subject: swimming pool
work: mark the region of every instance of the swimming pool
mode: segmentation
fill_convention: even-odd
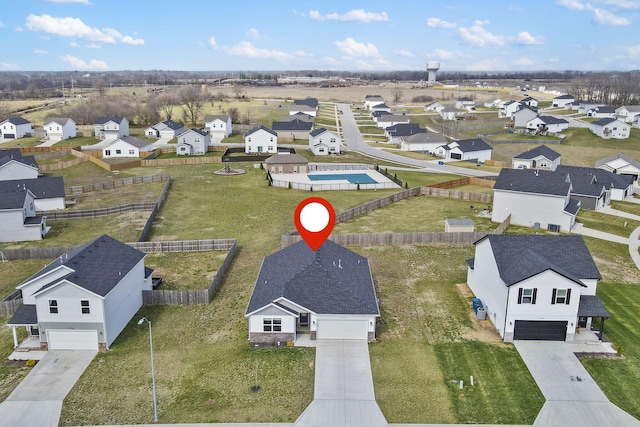
[[[307,174],[308,178],[312,181],[318,181],[341,180],[346,180],[353,184],[375,184],[379,183],[367,174],[363,173],[358,173],[356,174]]]

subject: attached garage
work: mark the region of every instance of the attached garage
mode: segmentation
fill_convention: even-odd
[[[317,332],[317,339],[368,339],[368,322],[366,319],[342,320],[319,319],[318,321]]]
[[[460,153],[456,153],[452,152],[450,155],[451,159],[461,160],[462,158],[462,154]]]
[[[96,330],[47,330],[48,348],[52,350],[98,350],[98,334]]]
[[[560,341],[565,341],[567,329],[567,321],[536,321],[516,320],[514,328],[514,340],[537,340]]]

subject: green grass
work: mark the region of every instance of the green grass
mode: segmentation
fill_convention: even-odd
[[[610,206],[613,209],[626,212],[632,214],[640,216],[640,204],[630,202],[616,201],[611,201]]]
[[[156,202],[166,182],[156,182],[154,183],[144,183],[131,185],[98,191],[78,194],[73,196],[76,200],[76,204],[68,209],[79,210],[103,208],[137,202]]]
[[[0,330],[0,358],[3,362],[0,365],[0,402],[5,400],[26,375],[30,372],[31,368],[26,367],[24,362],[10,362],[7,360],[9,356],[13,351],[13,341],[11,328],[4,326],[11,318],[7,316],[0,316],[0,321],[3,326]],[[24,328],[17,328],[19,342],[26,337],[26,332]]]
[[[605,214],[590,210],[581,209],[576,217],[576,221],[584,224],[584,226],[590,228],[624,237],[628,237],[633,230],[637,227],[640,227],[640,221],[637,221],[613,215]]]
[[[225,251],[213,251],[211,252],[156,253],[148,254],[145,260],[145,266],[154,269],[154,277],[162,277],[163,281],[157,289],[166,290],[195,290],[208,288],[228,253]]]

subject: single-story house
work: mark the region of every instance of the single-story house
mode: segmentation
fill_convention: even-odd
[[[217,143],[221,141],[232,133],[232,121],[230,115],[205,115],[205,128],[209,133],[212,143]]]
[[[529,96],[519,101],[519,102],[524,105],[524,106],[537,108],[538,106],[538,100],[537,100],[534,98]]]
[[[308,170],[308,160],[304,157],[298,154],[292,153],[287,153],[285,154],[277,154],[266,159],[266,168],[271,174],[288,173],[295,173],[306,174]]]
[[[439,112],[440,115],[443,120],[447,120],[449,121],[458,119],[464,117],[465,113],[465,111],[450,105],[443,107]]]
[[[611,317],[596,294],[597,284],[602,277],[581,235],[488,235],[475,243],[475,257],[467,261],[467,283],[477,298],[481,300],[488,319],[492,322],[498,333],[506,342],[517,340],[542,340],[573,341],[577,327],[590,328],[593,317],[607,318]]]
[[[313,152],[316,155],[340,154],[341,140],[338,134],[335,133],[324,128],[318,128],[309,132],[309,150]]]
[[[65,197],[64,178],[60,176],[43,176],[33,179],[25,179],[6,181],[18,187],[26,187],[35,197],[34,203],[36,212],[54,210],[60,210],[65,209]]]
[[[293,101],[295,106],[296,105],[305,105],[312,108],[317,109],[317,108],[319,104],[318,99],[313,97],[306,97],[308,98],[300,99],[296,99]]]
[[[302,104],[295,104],[291,106],[288,106],[289,114],[290,115],[295,115],[300,113],[308,115],[315,117],[317,113],[317,109],[308,105]]]
[[[559,133],[569,128],[569,122],[562,118],[551,116],[539,116],[527,122],[526,127],[528,132],[535,133],[545,134],[549,132]]]
[[[55,350],[108,350],[115,340],[142,305],[142,291],[152,290],[151,270],[144,266],[145,254],[106,235],[102,236],[59,257],[19,285],[17,289],[21,291],[23,303],[7,324],[12,328],[15,347],[19,347],[16,328],[25,327],[29,336],[39,338],[42,349]]]
[[[436,156],[446,159],[461,160],[473,160],[479,163],[483,163],[487,160],[491,160],[492,147],[480,138],[472,139],[454,141],[437,148],[435,152]]]
[[[208,150],[210,144],[209,133],[204,129],[197,129],[193,128],[178,135],[177,139],[176,154],[179,155],[204,155]]]
[[[273,122],[271,129],[277,133],[278,137],[282,140],[287,139],[291,140],[296,139],[306,139],[313,127],[313,123],[297,119],[296,120],[281,122]]]
[[[617,107],[611,106],[596,106],[588,111],[587,114],[589,117],[596,118],[615,118],[616,116]]]
[[[385,110],[381,110],[377,111],[374,111],[371,113],[373,121],[377,123],[378,123],[378,119],[383,116],[389,115],[393,115],[391,113]]]
[[[0,242],[12,242],[42,240],[51,228],[46,226],[46,216],[36,214],[35,200],[35,196],[24,184],[20,186],[16,185],[14,181],[0,181]]]
[[[418,133],[426,133],[426,128],[421,128],[419,124],[415,123],[403,123],[390,126],[385,129],[385,134],[388,138],[388,143],[398,144],[401,137],[410,135]]]
[[[367,95],[365,96],[364,107],[365,109],[370,110],[373,106],[384,103],[384,100],[382,96],[376,95]]]
[[[545,145],[540,145],[542,146],[535,147],[512,158],[512,168],[517,169],[541,169],[554,171],[561,164],[561,155]]]
[[[595,167],[609,171],[619,175],[623,175],[630,176],[636,182],[640,176],[640,162],[622,153],[617,153],[602,159],[596,161]]]
[[[399,137],[398,142],[400,149],[404,151],[414,151],[432,154],[439,147],[447,144],[447,140],[442,133],[438,133],[427,130],[426,132],[421,132]]]
[[[369,110],[373,113],[381,111],[385,111],[386,112],[391,113],[391,107],[390,107],[384,103],[380,103],[382,104],[377,104],[372,106]]]
[[[45,138],[50,141],[60,141],[71,138],[76,137],[76,124],[74,120],[70,118],[50,118],[45,120],[43,127]]]
[[[244,134],[245,153],[271,153],[276,154],[278,151],[278,134],[274,131],[263,126],[260,125],[251,129]]]
[[[0,150],[0,181],[14,180],[19,179],[34,179],[38,177],[39,173],[39,169],[36,161],[33,156],[23,156],[19,149],[6,149],[4,150]]]
[[[444,108],[446,106],[439,102],[435,101],[424,106],[424,110],[427,112],[433,111],[438,112]]]
[[[103,158],[117,158],[126,157],[139,158],[141,152],[149,152],[153,150],[153,143],[136,137],[127,136],[125,137],[119,138],[112,142],[102,149]]]
[[[317,251],[313,251],[304,241],[300,241],[269,256],[264,259],[245,314],[249,321],[249,341],[252,346],[277,346],[296,341],[299,334],[309,333],[311,339],[346,339],[374,341],[376,321],[380,313],[368,259],[328,239]]]
[[[628,105],[626,106],[622,106],[617,108],[615,112],[615,117],[624,122],[629,123],[633,123],[636,118],[640,116],[640,105]]]
[[[575,101],[572,106],[571,110],[577,110],[579,114],[587,114],[589,110],[591,110],[597,107],[602,107],[606,105],[602,102],[596,101]],[[566,110],[566,105],[565,108]]]
[[[591,132],[604,139],[627,139],[630,135],[630,125],[624,122],[614,118],[604,118],[590,123],[589,128]]]
[[[484,106],[488,108],[498,108],[501,103],[504,102],[499,98],[497,98],[491,101],[488,101],[484,103]]]
[[[313,123],[316,119],[314,117],[307,114],[301,113],[297,113],[293,115],[284,115],[280,117],[278,121],[283,122],[297,120],[299,120]]]
[[[166,120],[148,128],[144,132],[145,136],[149,138],[154,138],[171,139],[175,138],[179,135],[184,132],[184,126],[181,124],[172,120]]]
[[[0,139],[16,139],[29,136],[33,136],[34,132],[31,122],[21,117],[12,117],[4,120],[0,122]]]
[[[97,118],[94,127],[94,134],[97,139],[108,139],[108,140],[121,138],[129,136],[129,122],[127,118],[120,116],[115,116],[113,117],[101,117]]]
[[[513,122],[513,126],[517,128],[518,127],[527,127],[527,123],[534,119],[538,117],[538,110],[530,107],[524,107],[512,114]]]
[[[475,101],[472,99],[468,97],[461,97],[456,100],[455,107],[461,110],[464,110],[471,111],[475,110]]]
[[[498,118],[507,118],[512,119],[514,113],[525,106],[518,101],[510,100],[505,102],[499,107],[498,112]]]
[[[472,219],[468,218],[449,218],[445,220],[445,232],[474,232],[474,224]]]
[[[626,175],[619,175],[605,169],[586,167],[564,165],[560,165],[556,170],[557,173],[568,175],[572,183],[572,190],[571,197],[581,201],[581,209],[597,210],[604,206],[609,205],[611,200],[621,201],[633,194],[633,186],[634,182],[633,177]],[[600,196],[600,188],[604,187],[604,196]]]
[[[492,214],[491,218],[493,222],[502,222],[511,214],[510,224],[549,230],[553,232],[569,232],[575,223],[575,218],[580,208],[580,201],[571,198],[572,185],[567,176],[552,171],[527,169],[513,169],[503,168],[500,172],[493,189],[494,195]]]
[[[561,95],[560,95],[552,99],[552,107],[564,107],[568,104],[572,103],[576,100],[575,99],[572,95],[567,94]]]
[[[403,115],[385,114],[378,117],[376,121],[378,128],[387,129],[388,127],[400,124],[407,124],[411,122],[409,116]]]

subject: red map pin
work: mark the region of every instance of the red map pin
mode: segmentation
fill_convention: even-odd
[[[318,197],[311,197],[304,200],[297,206],[294,216],[294,221],[297,229],[302,238],[313,251],[317,251],[329,236],[335,224],[336,215],[332,205],[325,199]]]

